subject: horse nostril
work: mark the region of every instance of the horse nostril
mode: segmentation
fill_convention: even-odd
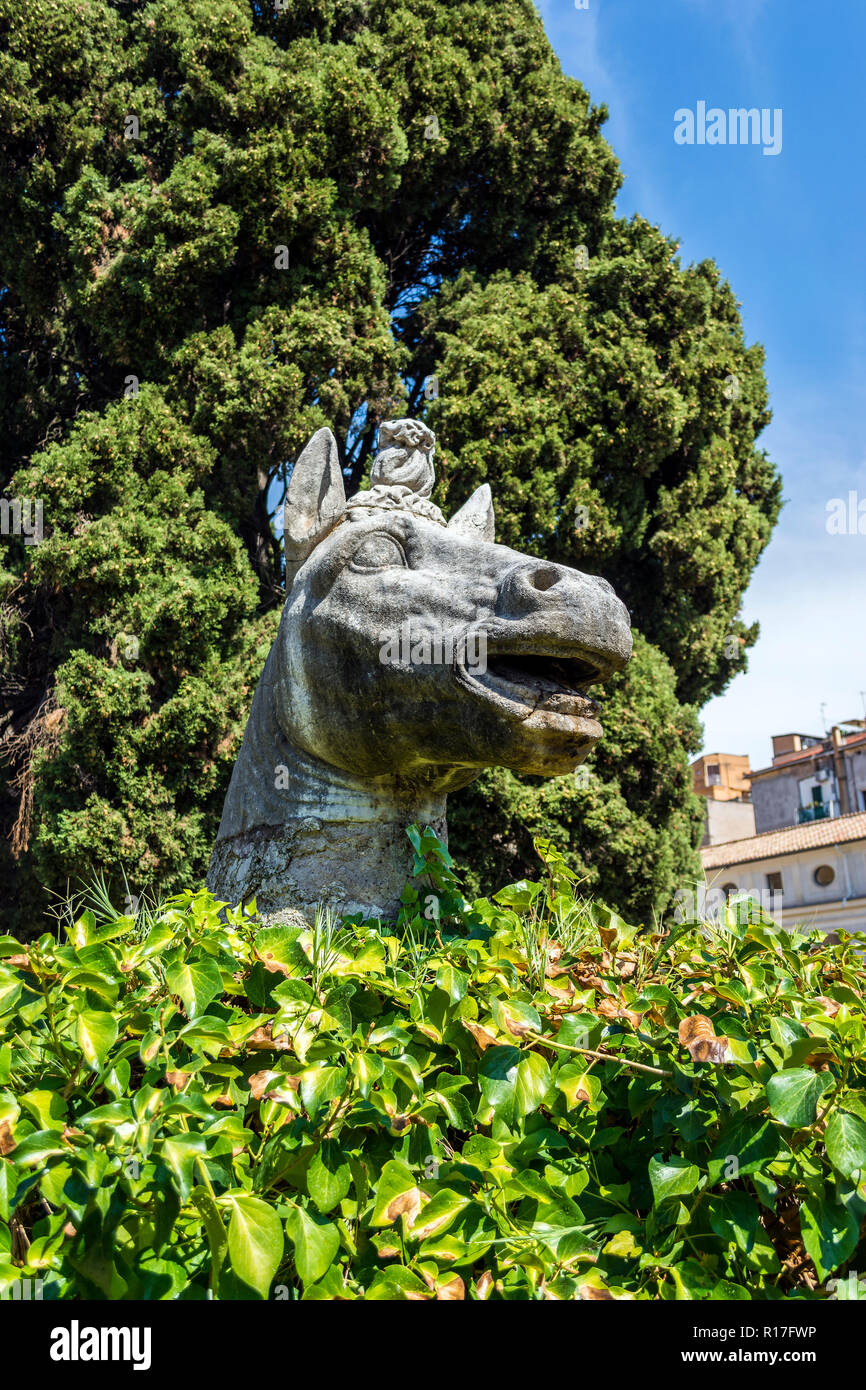
[[[553,567],[548,566],[535,569],[526,576],[531,587],[541,592],[547,591],[557,583],[560,577],[559,571]]]

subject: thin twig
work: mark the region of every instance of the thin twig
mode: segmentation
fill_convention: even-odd
[[[636,1062],[618,1055],[605,1053],[558,1042],[548,1037],[530,1032],[526,1036],[544,1045],[569,1051],[593,1058],[602,1061],[608,1061],[650,1074],[661,1076],[673,1076],[671,1072]]]

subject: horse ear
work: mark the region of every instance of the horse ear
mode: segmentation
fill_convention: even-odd
[[[466,537],[487,542],[493,542],[495,537],[495,521],[491,490],[486,482],[480,486],[451,518],[447,524],[448,528]]]
[[[288,486],[284,510],[284,549],[286,565],[286,585],[290,584],[299,567],[323,538],[333,529],[345,511],[346,499],[337,443],[330,429],[322,428],[313,435],[296,461]]]

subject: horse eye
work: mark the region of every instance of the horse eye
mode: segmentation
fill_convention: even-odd
[[[382,569],[394,565],[405,566],[405,559],[401,546],[390,536],[383,533],[377,533],[366,538],[352,557],[352,568],[369,571]]]

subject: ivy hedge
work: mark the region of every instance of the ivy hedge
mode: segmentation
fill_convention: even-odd
[[[9,936],[0,941],[0,1292],[20,1279],[41,1279],[45,1299],[569,1300],[582,1299],[819,1299],[856,1296],[855,1271],[866,1209],[866,1114],[863,965],[856,938],[784,931],[752,907],[732,903],[721,921],[639,930],[581,893],[554,847],[541,844],[545,874],[469,904],[462,895],[446,850],[430,832],[412,831],[416,873],[396,924],[319,916],[314,925],[262,925],[253,911],[225,909],[202,890],[118,916],[104,895],[26,947]]]

